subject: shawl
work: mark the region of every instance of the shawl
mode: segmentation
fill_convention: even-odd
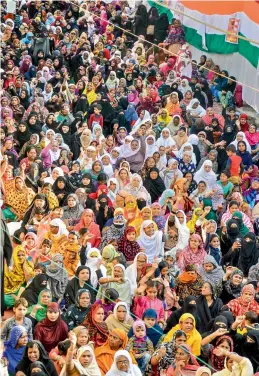
[[[100,346],[96,347],[94,351],[98,366],[105,376],[109,369],[110,370],[114,360],[114,356],[116,352],[116,350],[112,350],[109,345],[108,339],[105,343]],[[120,329],[113,329],[112,332],[113,333],[121,339],[122,341],[121,349],[125,349],[128,341],[128,339],[127,335],[125,331]],[[108,332],[107,335],[108,337]]]
[[[90,345],[86,345],[81,347],[80,347],[77,352],[77,358],[75,359],[73,359],[73,363],[80,375],[93,376],[101,376],[101,372],[96,361],[93,349],[92,348]],[[92,356],[92,360],[90,364],[86,367],[83,367],[79,360],[81,356],[85,351],[86,351],[90,352]]]
[[[155,208],[153,207],[158,206],[160,210],[160,215],[154,216],[153,214],[152,219],[156,224],[158,229],[159,230],[163,230],[166,223],[166,219],[162,214],[162,208],[160,204],[156,202],[151,205],[151,208]]]
[[[31,134],[30,130],[29,129],[27,124],[24,124],[22,123],[26,128],[24,132],[21,132],[19,128],[19,126],[16,132],[14,137],[19,143],[19,147],[22,148],[24,144],[30,140]]]
[[[63,209],[64,211],[62,219],[66,219],[71,220],[71,219],[79,221],[79,220],[84,209],[83,208],[79,202],[78,197],[75,195],[77,194],[69,194],[67,198],[68,201],[69,197],[73,197],[75,199],[76,203],[77,204],[73,207],[65,206]]]
[[[206,115],[206,111],[204,109],[200,104],[200,101],[198,99],[194,98],[195,99],[192,99],[187,107],[187,111],[190,111],[190,115],[193,116],[197,116],[202,117]],[[198,106],[197,108],[193,108],[194,103],[195,104],[198,104]]]
[[[31,283],[29,284],[21,295],[21,297],[25,298],[27,301],[29,306],[36,304],[38,300],[39,295],[41,291],[46,289],[47,283],[47,276],[44,274],[38,274],[33,278]]]
[[[145,180],[144,182],[144,186],[150,194],[152,203],[156,201],[161,196],[163,192],[166,188],[164,183],[160,176],[159,175],[159,170],[155,167],[150,169],[148,176]],[[150,174],[153,172],[157,172],[158,175],[156,179],[151,179]]]
[[[259,141],[259,132],[256,131],[255,133],[251,133],[248,131],[246,131],[245,134],[246,138],[250,145],[251,146],[252,146],[256,145]]]
[[[175,339],[179,332],[182,332],[177,330],[176,330],[172,337],[172,341],[164,343],[161,343],[157,348],[153,356],[156,356],[161,348],[165,347],[166,351],[165,355],[162,358],[159,362],[158,365],[158,371],[160,372],[165,369],[168,369],[172,364],[175,360],[175,356],[177,348],[175,341]]]
[[[67,242],[65,243],[64,244],[64,257],[63,255],[64,268],[65,268],[67,272],[69,277],[73,277],[75,275],[80,258],[79,256],[79,252],[81,248],[79,244],[76,244]],[[72,255],[70,254],[73,254],[73,258],[69,257]]]
[[[15,370],[16,367],[23,357],[24,349],[25,351],[25,346],[17,348],[16,350],[16,346],[20,337],[25,333],[26,333],[26,330],[22,325],[15,326],[11,329],[10,336],[9,340],[4,342],[5,348],[3,353],[3,357],[5,357],[8,361],[8,371],[9,373],[14,375],[16,373]]]
[[[213,193],[211,197],[212,205],[212,209],[216,211],[220,205],[223,205],[224,201],[224,196],[222,187],[218,184],[215,184],[212,189],[213,191]]]
[[[211,125],[212,121],[213,118],[217,118],[219,122],[220,127],[221,127],[222,130],[224,127],[225,120],[224,120],[223,116],[215,113],[212,114],[214,115],[208,115],[208,112],[206,115],[202,117],[202,119],[205,123],[207,125]],[[207,107],[207,113],[208,111],[209,107],[208,109]]]
[[[131,317],[130,314],[130,312],[126,303],[122,302],[118,302],[115,306],[113,312],[113,314],[109,315],[105,322],[106,322],[107,325],[110,332],[111,331],[116,328],[121,329],[128,333],[134,321]],[[124,321],[119,321],[117,317],[117,311],[119,307],[125,307],[123,308],[127,311],[126,316]]]
[[[229,144],[231,145],[233,144],[236,148],[237,151],[238,142],[240,141],[243,141],[246,145],[246,152],[247,150],[250,154],[251,152],[251,147],[248,141],[244,132],[238,132],[236,135],[236,139],[232,142]],[[237,137],[240,136],[242,137],[242,140],[237,140]],[[241,114],[240,118],[242,116]],[[242,128],[242,125],[241,126]]]
[[[179,320],[179,324],[175,326],[168,332],[164,338],[164,342],[168,342],[172,341],[173,334],[178,330],[182,330],[180,324],[184,321],[188,319],[192,319],[194,324],[193,328],[191,332],[186,333],[187,337],[187,341],[186,343],[190,346],[192,350],[192,354],[198,356],[200,355],[201,342],[202,338],[199,332],[197,331],[196,326],[196,321],[193,315],[188,313],[184,313],[180,318]]]
[[[217,371],[221,371],[224,367],[225,361],[225,356],[220,357],[215,355],[212,350],[211,355],[211,359],[213,368]],[[233,352],[234,348],[234,344],[232,339],[230,336],[226,335],[222,335],[216,340],[215,347],[223,340],[225,339],[230,345],[230,352]]]
[[[176,215],[174,218],[174,224],[178,231],[178,239],[176,244],[174,248],[173,248],[169,251],[169,255],[172,252],[176,252],[179,250],[186,248],[188,245],[189,240],[190,236],[190,229],[187,227],[186,222],[186,217],[185,213],[181,210],[178,210],[177,213],[180,212],[183,214],[184,218],[184,222],[182,225]],[[168,223],[170,216],[167,219],[164,229],[165,236],[166,235],[168,235]]]
[[[189,244],[184,250],[183,250],[179,256],[178,265],[181,270],[184,270],[186,266],[191,264],[196,266],[198,268],[201,264],[206,256],[206,252],[203,247],[201,237],[197,234],[193,234],[192,237],[196,237],[200,242],[200,244],[198,250],[194,253],[191,249]]]
[[[164,117],[160,114],[159,116],[158,114],[158,123],[165,123],[166,127],[171,121],[172,119],[171,115],[170,117],[167,109],[162,109],[161,113],[162,112],[163,113],[164,112],[166,113],[166,117]]]
[[[168,162],[168,167],[160,172],[160,176],[163,178],[166,189],[169,189],[173,180],[178,178],[178,179],[183,177],[183,175],[181,171],[180,171],[178,167],[179,163],[177,160],[172,158]],[[173,169],[172,166],[172,164],[177,164],[177,168]]]
[[[139,252],[140,251],[140,247],[138,243],[135,241],[130,241],[127,239],[127,235],[130,233],[134,232],[136,235],[136,231],[134,227],[130,226],[129,228],[128,226],[124,232],[124,236],[119,239],[118,246],[118,251],[122,253],[125,257],[127,261],[133,261],[135,257]]]
[[[148,192],[144,186],[143,187],[143,182],[141,177],[139,174],[135,173],[131,175],[130,181],[124,188],[125,191],[136,198],[138,198],[137,197],[139,193],[143,193],[147,195],[148,196],[148,200],[150,200],[150,197]],[[132,181],[134,180],[132,179],[137,179],[139,180],[139,184],[137,187],[133,187]]]
[[[31,277],[35,276],[34,275],[33,269],[34,269],[33,263],[32,263],[26,259],[26,254],[25,250],[22,246],[18,246],[14,248],[12,257],[13,259],[13,267],[11,271],[7,270],[5,270],[4,281],[4,294],[13,294],[17,292],[20,288],[26,281],[25,275],[25,271],[26,269],[26,274]],[[24,257],[24,262],[21,264],[18,258],[18,253],[22,252]]]
[[[250,268],[258,262],[259,254],[259,250],[257,246],[256,236],[253,232],[248,232],[241,240],[241,247],[240,254],[237,267],[243,272],[245,276],[247,276],[250,269]]]
[[[238,285],[234,285],[232,279],[233,281],[233,276],[237,274],[241,275],[243,278],[243,272],[237,268],[233,270],[234,271],[230,274],[229,278],[224,285],[225,290],[227,291],[229,295],[231,295],[235,298],[236,298],[240,297],[243,286],[242,282]]]
[[[125,228],[125,221],[123,216],[121,215],[116,215],[114,218],[113,223],[107,230],[104,234],[102,238],[101,247],[102,250],[111,240],[118,240],[123,236]],[[118,220],[119,219],[123,219],[124,221],[124,223],[122,227],[117,228],[116,225],[116,220]]]
[[[162,232],[160,231],[155,231],[153,235],[148,237],[145,233],[144,228],[148,226],[154,222],[150,220],[146,220],[142,223],[140,231],[140,235],[137,241],[141,247],[145,250],[147,258],[148,258],[148,262],[153,262],[155,257],[163,254],[163,247]]]
[[[50,301],[52,301],[52,298],[50,290],[46,289],[45,289],[41,291],[38,297],[37,305],[40,305],[41,307],[41,309],[38,309],[35,316],[36,321],[38,322],[46,318],[47,309],[47,305],[43,305],[41,302],[41,299],[44,292],[48,292],[50,295]],[[30,305],[27,310],[27,314],[30,314],[35,306],[36,305]]]
[[[91,304],[90,304],[86,307],[84,307],[80,306],[80,298],[82,294],[87,293],[90,300],[91,300],[91,295],[88,289],[83,288],[77,291],[75,299],[76,303],[69,306],[69,307],[65,313],[63,314],[63,318],[66,323],[67,323],[69,331],[75,328],[83,328],[87,330],[84,326],[81,326],[81,325],[85,318],[90,308]]]
[[[156,144],[156,140],[155,136],[151,135],[148,135],[145,140],[146,147],[145,160],[149,157],[153,156],[153,154],[159,150],[157,145]],[[154,142],[150,145],[147,141],[148,139],[152,139],[153,141]]]
[[[140,370],[137,365],[133,364],[132,363],[132,359],[128,351],[124,350],[119,350],[118,352],[117,350],[114,356],[114,360],[112,365],[110,369],[106,374],[106,376],[141,376],[142,374]],[[117,366],[117,359],[119,356],[123,356],[127,358],[129,363],[129,367],[127,372],[123,372],[118,369]]]
[[[34,339],[41,341],[45,349],[49,352],[58,345],[59,342],[67,339],[68,333],[68,329],[66,324],[61,318],[60,313],[56,321],[50,321],[47,317],[39,322],[34,329]],[[57,303],[49,303],[47,309],[51,308],[55,308],[59,309]]]
[[[196,302],[197,308],[197,312],[199,316],[200,320],[200,326],[199,331],[200,333],[204,333],[206,331],[208,323],[214,318],[218,316],[221,309],[223,305],[221,299],[213,297],[213,302],[209,307],[205,296],[202,295],[197,298]]]
[[[64,267],[63,258],[62,254],[57,254],[53,257],[52,262],[46,269],[46,273],[48,277],[48,283],[52,292],[53,296],[57,299],[58,299],[63,296],[68,280],[68,274]]]
[[[5,181],[4,185],[5,191],[5,203],[9,206],[15,209],[16,213],[20,216],[24,215],[26,211],[31,203],[34,196],[35,195],[32,189],[27,188],[22,177],[18,176],[15,177],[15,178],[9,181]],[[22,190],[18,190],[16,189],[15,184],[17,179],[21,179],[23,182],[23,188]]]
[[[126,268],[125,272],[125,276],[127,277],[131,284],[131,291],[133,295],[135,291],[135,290],[137,287],[137,282],[138,284],[137,277],[137,260],[140,255],[144,255],[146,258],[146,262],[147,260],[147,255],[143,252],[139,252],[135,257],[133,263],[134,264],[132,264]]]
[[[255,296],[255,291],[253,285],[249,284],[243,287],[241,292],[241,296],[237,298],[230,301],[227,305],[228,307],[231,311],[234,317],[241,316],[242,316],[249,311],[252,311],[258,315],[259,313],[259,304],[255,301],[254,297],[252,301],[248,303],[244,301],[242,296],[245,291],[253,292]]]
[[[232,218],[232,215],[229,210],[229,205],[226,212],[227,213],[224,213],[221,219],[224,224],[226,224],[226,222]],[[246,227],[251,228],[251,222],[248,216],[245,214],[241,212],[242,216],[243,223]]]
[[[100,308],[102,308],[101,304],[96,303],[91,306],[91,307],[82,325],[86,326],[89,332],[89,340],[94,342],[96,348],[104,344],[107,340],[109,333],[109,331],[106,323],[104,322],[96,322],[94,319],[95,312]]]
[[[209,166],[212,168],[212,162],[209,160],[205,160],[200,169],[195,173],[194,178],[197,184],[203,181],[207,184],[208,189],[212,189],[216,184],[217,179],[217,175],[214,173],[212,169],[209,172],[206,172],[204,168],[205,166]]]
[[[95,248],[91,248],[87,253],[87,259],[85,265],[86,266],[91,270],[90,276],[91,284],[95,290],[97,288],[98,284],[97,270],[100,270],[102,274],[102,278],[106,276],[106,269],[104,265],[100,265],[100,269],[97,268],[97,265],[99,261],[102,258],[99,249]]]
[[[95,290],[92,285],[90,281],[91,281],[91,271],[90,267],[82,265],[76,269],[75,277],[68,281],[64,295],[68,302],[69,300],[69,305],[72,304],[76,304],[76,297],[79,290],[84,289],[88,290],[90,295],[91,295],[91,301],[93,301],[93,297],[95,296]],[[84,283],[83,287],[80,286],[79,281],[79,273],[83,270],[88,270],[89,274],[89,280],[84,282]]]
[[[159,148],[161,146],[168,147],[172,147],[170,146],[176,147],[176,143],[172,137],[170,136],[170,132],[169,128],[163,128],[163,129],[160,136],[156,142],[157,147]],[[164,137],[164,131],[167,131],[169,135],[166,139],[166,137]]]

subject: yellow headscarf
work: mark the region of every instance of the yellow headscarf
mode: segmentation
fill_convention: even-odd
[[[191,233],[194,233],[195,231],[195,227],[196,221],[197,221],[199,217],[196,213],[200,211],[202,211],[202,209],[198,207],[194,209],[193,214],[191,220],[190,220],[187,222],[187,226],[190,230]]]
[[[174,333],[178,330],[182,330],[181,326],[180,324],[184,321],[188,319],[192,319],[193,321],[194,326],[192,331],[187,333],[185,333],[187,337],[187,344],[191,347],[193,355],[198,356],[200,355],[201,344],[202,338],[199,332],[197,331],[196,326],[196,321],[193,315],[188,313],[186,313],[181,316],[179,320],[179,324],[178,324],[171,329],[164,338],[164,342],[169,342],[172,340]]]
[[[19,261],[18,256],[18,252],[22,252],[26,258],[26,252],[22,245],[20,245],[16,247],[15,248],[13,252],[13,269],[10,271],[6,271],[5,275],[4,276],[4,294],[13,294],[17,292],[22,285],[26,282],[25,273],[26,271],[26,275],[30,278],[34,276],[33,267],[33,263],[30,262],[26,259],[23,264]]]
[[[169,114],[169,113],[167,109],[164,108],[160,111],[165,112],[167,113],[166,118],[164,118],[160,115],[158,115],[158,123],[163,122],[167,125],[171,122],[172,118]]]
[[[136,237],[138,238],[140,234],[140,229],[142,224],[144,220],[142,216],[143,212],[147,209],[151,210],[150,211],[150,215],[148,219],[148,220],[152,220],[152,210],[149,206],[145,206],[140,212],[140,217],[134,220],[130,225],[134,227],[136,231]],[[153,223],[156,231],[158,229],[156,224],[154,221]]]

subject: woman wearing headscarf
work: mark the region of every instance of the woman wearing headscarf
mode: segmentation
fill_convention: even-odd
[[[155,167],[150,169],[148,177],[145,179],[143,184],[144,186],[150,194],[152,203],[158,200],[158,199],[166,188],[164,183],[163,181],[159,175],[159,170]]]
[[[128,333],[133,324],[134,321],[130,315],[130,312],[126,303],[122,302],[118,302],[115,306],[112,314],[108,316],[108,317],[105,321],[108,327],[109,331],[111,331],[116,328],[121,329]]]
[[[12,328],[10,334],[9,340],[4,342],[4,348],[3,357],[7,359],[8,363],[8,371],[10,376],[11,376],[15,375],[15,371],[16,367],[23,357],[24,351],[28,341],[28,338],[26,330],[22,325],[17,325]]]
[[[91,270],[88,266],[84,266],[82,265],[77,268],[75,276],[68,282],[64,295],[66,303],[67,308],[68,307],[72,304],[76,304],[76,299],[77,293],[80,289],[84,289],[89,290],[89,291],[91,295],[91,302],[94,302],[96,294],[96,293],[91,283]]]
[[[82,324],[84,326],[88,329],[89,333],[89,340],[94,342],[94,347],[98,347],[104,344],[107,340],[109,333],[107,325],[104,321],[104,310],[103,308],[100,304],[96,303],[91,306],[85,319]]]
[[[89,233],[91,236],[89,239],[89,243],[90,243],[92,247],[99,247],[101,239],[100,228],[98,227],[100,226],[95,223],[95,219],[94,212],[90,209],[85,209],[82,214],[79,223],[75,226],[74,231],[78,231],[82,228],[87,228]]]
[[[212,189],[215,184],[216,184],[217,178],[216,174],[212,171],[212,162],[209,160],[205,161],[204,162],[200,169],[195,173],[194,178],[197,184],[202,181],[204,181],[207,185],[208,189]]]
[[[130,282],[126,276],[125,275],[125,267],[121,264],[117,263],[119,264],[114,265],[111,277],[109,276],[100,278],[99,282],[100,286],[98,291],[97,298],[101,298],[105,293],[106,288],[110,289],[114,289],[118,292],[120,301],[124,301],[128,306],[130,306],[132,297],[131,294]]]
[[[54,348],[58,345],[59,342],[65,340],[68,335],[68,329],[66,323],[62,319],[59,311],[59,307],[57,303],[52,302],[48,304],[47,309],[47,313],[46,318],[37,324],[34,330],[34,338],[42,343],[46,351],[50,352]]]
[[[242,316],[249,311],[251,311],[257,314],[258,316],[259,312],[259,305],[255,300],[255,292],[254,288],[252,284],[248,284],[243,287],[241,292],[241,296],[228,302],[227,305],[230,310],[235,318],[238,316]]]
[[[142,270],[143,266],[147,263],[147,257],[145,253],[144,252],[140,252],[135,256],[133,264],[127,267],[127,268],[125,272],[126,277],[128,278],[131,284],[131,292],[133,296],[134,294],[136,289],[139,281],[141,280]]]
[[[81,325],[85,318],[85,317],[88,313],[91,306],[91,296],[90,291],[86,288],[80,288],[76,293],[75,299],[75,303],[69,306],[69,307],[65,313],[63,314],[63,318],[67,325],[69,331],[80,325]]]
[[[133,364],[132,363],[132,359],[128,351],[124,350],[120,350],[116,352],[114,356],[114,361],[110,369],[106,375],[109,376],[118,376],[123,374],[125,376],[141,376],[141,372],[137,365]],[[122,365],[122,362],[124,362],[124,365]]]
[[[191,264],[196,266],[197,267],[201,266],[200,265],[202,261],[203,262],[206,255],[206,253],[204,249],[201,237],[197,234],[192,234],[189,239],[189,245],[183,250],[179,256],[178,263],[178,265],[182,271],[184,270],[186,266]]]
[[[13,251],[13,256],[12,254],[13,262],[13,266],[11,270],[6,270],[4,277],[4,303],[5,307],[12,307],[14,303],[14,299],[12,295],[18,295],[21,287],[23,287],[34,275],[33,267],[33,263],[32,263],[26,259],[26,254],[25,249],[21,246],[16,246]]]
[[[150,220],[146,220],[142,223],[140,231],[140,235],[137,241],[142,248],[146,250],[147,254],[148,262],[153,262],[155,257],[160,257],[164,255],[164,250],[163,235],[161,231],[157,230],[155,230],[154,222]]]
[[[45,372],[44,376],[58,376],[58,374],[55,368],[54,363],[50,359],[43,345],[39,341],[35,340],[29,342],[26,346],[22,360],[19,362],[16,368],[16,372],[18,373],[19,371],[27,375],[32,376],[32,374],[30,370],[31,365],[35,362],[38,361],[42,363],[48,373]],[[29,349],[33,349],[33,351],[29,352]]]
[[[60,301],[63,297],[68,281],[68,274],[64,267],[63,258],[62,254],[57,254],[53,256],[51,264],[47,267],[46,273],[48,277],[48,284],[50,287],[51,292],[52,290],[53,299],[54,297],[56,301]]]
[[[21,150],[25,143],[26,143],[30,140],[31,134],[31,133],[27,124],[21,122],[18,126],[18,128],[16,132],[15,132],[13,136],[16,141],[18,141],[19,146],[19,150]]]
[[[137,198],[137,197],[139,193],[143,193],[147,195],[148,198],[146,203],[149,205],[151,204],[151,198],[149,193],[145,187],[143,186],[143,182],[141,177],[140,176],[140,175],[135,173],[131,175],[130,181],[124,188],[125,191]]]
[[[257,244],[256,237],[254,233],[248,232],[241,240],[241,247],[238,261],[237,266],[243,273],[246,278],[251,267],[257,263],[259,256],[259,250]]]
[[[39,293],[40,295],[41,291],[45,290],[47,285],[47,276],[44,274],[38,274],[33,278],[31,282],[26,288],[21,295],[21,297],[25,298],[27,301],[29,306],[36,304],[37,304]]]
[[[70,279],[75,276],[76,271],[79,264],[80,257],[79,256],[80,246],[77,241],[76,243],[75,243],[67,241],[62,245],[62,249],[63,257],[64,267],[68,274],[68,278]]]
[[[183,272],[175,279],[175,289],[176,293],[179,298],[180,302],[184,301],[185,298],[190,295],[198,297],[200,294],[201,288],[203,281],[201,277],[197,272],[197,268],[194,265],[190,264],[185,267],[185,268]]]
[[[27,314],[30,319],[33,323],[35,325],[46,317],[47,310],[47,306],[52,300],[52,296],[50,291],[46,288],[40,292],[38,296],[38,300],[37,300],[36,304],[30,305],[27,310]]]
[[[62,218],[67,226],[71,230],[79,221],[84,209],[83,208],[79,202],[78,197],[74,194],[69,194],[67,198],[67,201],[68,205],[63,208],[63,216]]]
[[[47,232],[46,233],[44,228],[41,230],[44,231],[44,239],[47,239],[51,241],[51,254],[54,255],[60,252],[63,246],[67,240],[68,231],[67,230],[64,222],[59,218],[55,218],[55,219],[50,220]],[[39,236],[41,237],[41,235],[39,232]]]
[[[71,193],[74,193],[75,189],[75,188],[72,184],[69,179],[68,179],[64,176],[58,176],[53,185],[53,191],[57,197],[59,201],[60,206],[64,206],[67,202],[68,195]]]
[[[102,237],[100,248],[102,249],[107,245],[108,245],[111,240],[117,240],[117,241],[123,236],[125,228],[126,223],[125,218],[121,215],[116,215],[113,220],[113,224],[109,227]]]
[[[163,342],[169,342],[171,341],[174,334],[177,330],[181,330],[187,335],[187,339],[186,343],[190,346],[192,352],[195,356],[199,356],[201,351],[201,338],[202,340],[200,333],[197,331],[196,326],[196,321],[193,315],[189,314],[190,313],[185,313],[180,317],[179,324],[178,324],[169,331],[164,338]],[[186,327],[186,321],[189,323],[188,327]]]

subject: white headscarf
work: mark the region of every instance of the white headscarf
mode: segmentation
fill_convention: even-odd
[[[117,88],[119,84],[119,80],[116,75],[116,72],[115,71],[111,71],[107,80],[105,84],[108,89],[108,90],[115,89]],[[113,78],[111,78],[111,74],[116,76]]]
[[[189,142],[185,142],[181,147],[177,154],[177,157],[180,159],[184,158],[183,157],[183,155],[185,147],[189,147],[191,148],[192,158],[192,163],[194,163],[196,167],[197,163],[196,156],[194,152],[193,151],[193,147],[191,143]]]
[[[168,161],[168,167],[164,170],[160,172],[160,175],[164,182],[167,190],[168,189],[169,189],[174,178],[177,173],[177,179],[179,179],[183,177],[183,175],[179,168],[175,169],[170,169],[169,166],[176,162],[178,166],[179,164],[179,163],[176,159],[172,158]]]
[[[146,250],[146,254],[148,258],[148,262],[153,262],[155,257],[163,256],[164,255],[164,251],[162,237],[162,231],[156,230],[152,236],[147,236],[144,230],[144,229],[150,225],[155,223],[151,220],[144,220],[142,224],[140,230],[140,235],[137,241],[141,247],[145,249]]]
[[[107,178],[111,178],[113,176],[114,172],[113,167],[111,162],[111,158],[109,154],[105,154],[103,155],[99,158],[102,164],[104,173],[109,177]],[[104,156],[109,157],[110,163],[108,165],[104,165],[102,161],[102,159]]]
[[[128,351],[126,350],[120,350],[116,352],[114,356],[114,361],[112,365],[110,370],[106,373],[106,376],[141,376],[142,374],[140,370],[137,365],[132,364],[132,360],[130,355]],[[117,359],[119,356],[123,356],[127,358],[128,359],[129,365],[128,372],[124,372],[119,370],[116,363]]]
[[[178,230],[178,240],[176,245],[168,252],[175,258],[177,250],[181,250],[187,247],[189,242],[190,232],[190,231],[186,224],[186,217],[185,213],[181,210],[178,210],[177,213],[180,212],[183,214],[184,218],[184,222],[182,225],[176,215],[175,216],[175,226]],[[169,216],[166,221],[164,233],[167,235],[168,233],[168,226]]]
[[[238,136],[242,136],[243,137],[242,141],[246,144],[246,149],[250,154],[251,152],[251,147],[246,137],[245,133],[240,131],[240,132],[237,133],[236,137]],[[236,147],[236,151],[238,147],[238,143],[237,139],[234,140],[234,141],[229,144],[232,144]]]
[[[215,184],[216,184],[217,178],[216,174],[213,172],[212,167],[212,162],[211,160],[207,160],[205,161],[204,161],[200,169],[195,173],[194,178],[197,184],[202,181],[204,181],[207,185],[208,189],[212,189]],[[207,173],[204,169],[205,166],[210,166],[211,168],[212,169],[208,172]]]
[[[77,359],[73,359],[73,362],[75,367],[79,373],[80,375],[93,376],[101,376],[101,372],[96,361],[95,355],[92,347],[88,345],[86,345],[80,347],[77,352]],[[92,360],[90,364],[86,367],[85,367],[81,364],[79,360],[82,355],[85,351],[89,351],[90,352],[92,356]]]
[[[131,157],[137,154],[139,151],[141,147],[140,142],[139,140],[133,138],[130,143],[126,143],[121,146],[120,149],[121,155],[120,153],[120,158],[126,158]],[[131,144],[133,140],[138,142],[138,148],[136,150],[132,150],[131,145]],[[126,136],[126,138],[130,137],[132,136]]]
[[[153,156],[154,153],[158,151],[158,146],[156,144],[156,140],[155,136],[151,135],[148,135],[146,138],[145,142],[146,144],[146,148],[145,159],[147,159],[149,157]],[[148,144],[147,140],[148,138],[152,138],[153,139],[153,143],[152,145]]]
[[[119,183],[116,178],[110,178],[107,183],[107,188],[108,186],[109,191],[107,195],[111,200],[113,202],[115,201],[117,193],[119,190]],[[109,189],[110,184],[112,181],[115,185],[116,183],[116,188],[114,192]]]
[[[68,235],[68,231],[67,231],[65,223],[59,218],[58,218],[51,220],[49,224],[50,226],[54,226],[59,228],[58,233],[55,235],[53,236],[58,237],[64,234],[67,235]]]
[[[176,146],[176,144],[172,137],[171,138],[169,127],[168,129],[167,127],[163,129],[160,136],[156,142],[156,144],[158,147],[163,146],[165,147]],[[164,137],[163,134],[164,131],[168,131],[169,135],[169,137],[167,138]]]
[[[143,252],[139,252],[135,257],[133,263],[134,264],[132,264],[126,268],[125,275],[129,280],[131,284],[131,291],[134,296],[135,290],[137,287],[137,260],[140,255],[144,255],[147,259],[147,255]]]
[[[181,81],[181,85],[177,88],[182,92],[183,96],[188,90],[191,91],[192,91],[191,87],[189,85],[189,81],[186,79],[182,79]],[[183,82],[186,83],[186,86],[183,87],[182,84]]]
[[[206,115],[206,111],[200,104],[199,100],[197,98],[193,98],[195,99],[192,99],[187,107],[187,112],[189,109],[191,117],[192,116],[195,115],[199,115],[197,116],[202,117]],[[194,108],[191,107],[196,103],[198,103],[198,107],[194,109]]]
[[[138,118],[138,119],[134,125],[131,132],[129,133],[132,134],[133,134],[137,132],[141,125],[145,123],[147,121],[151,121],[150,113],[148,111],[144,110],[144,115],[143,119]]]
[[[115,306],[114,305],[113,313],[114,317],[119,321],[117,317],[117,311],[118,307],[122,306],[127,310],[126,319],[125,317],[124,322],[129,320],[131,318],[128,306],[127,305],[125,302],[117,302]]]
[[[91,248],[87,253],[87,260],[85,264],[85,265],[89,267],[91,271],[91,282],[92,286],[96,289],[98,285],[98,279],[96,274],[97,268],[97,264],[100,259],[101,261],[101,255],[99,249],[95,248]],[[106,275],[106,268],[105,266],[101,264],[100,267],[101,273],[102,271],[102,276],[105,277]],[[93,257],[89,256],[94,252],[98,254],[98,256],[97,257]]]
[[[58,172],[59,174],[59,176],[64,176],[64,173],[61,167],[55,167],[52,171],[51,176],[50,176],[46,178],[44,178],[44,183],[48,183],[52,185],[53,185],[55,181],[52,176],[53,172]]]

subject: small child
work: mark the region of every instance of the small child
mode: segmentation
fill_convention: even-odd
[[[101,126],[102,129],[103,127],[103,116],[101,115],[102,107],[101,105],[97,104],[95,105],[94,106],[94,113],[90,115],[89,121],[88,124],[90,129],[93,129],[95,125],[97,125]]]
[[[127,264],[128,265],[132,264],[136,255],[140,252],[140,245],[137,243],[136,238],[136,231],[134,227],[130,226],[126,228],[126,229],[123,237],[121,237],[118,243],[118,251],[122,253],[125,256]]]
[[[255,326],[257,330],[258,328],[257,329],[258,323],[258,317],[253,311],[249,311],[245,313],[243,322],[241,324],[238,328],[237,331],[237,333],[243,335],[247,333],[247,330],[255,329]]]
[[[50,359],[53,361],[58,374],[60,375],[63,367],[65,366],[66,361],[66,357],[69,346],[70,348],[71,343],[69,339],[66,339],[66,340],[59,342],[57,346],[53,349],[51,351],[49,355]]]
[[[80,170],[80,163],[78,161],[74,161],[72,165],[72,169],[69,173],[69,179],[73,185],[74,187],[79,188],[82,181],[83,174],[82,173]]]
[[[96,304],[101,304],[101,305],[104,310],[104,320],[112,313],[113,313],[114,308],[118,300],[119,296],[118,292],[114,289],[113,288],[109,288],[105,290],[101,299],[95,301]]]
[[[133,325],[133,329],[134,335],[129,339],[128,344],[126,348],[126,350],[134,354],[134,356],[142,373],[145,372],[147,366],[151,358],[153,351],[154,353],[154,348],[152,343],[150,339],[147,337],[146,332],[146,328],[145,323],[141,320],[136,320]]]
[[[169,254],[168,253],[165,257],[165,259],[169,265],[168,274],[170,278],[174,278],[175,279],[179,275],[180,271],[179,267],[177,265],[176,260],[177,262],[176,257],[175,257]]]
[[[42,219],[43,219],[44,213],[44,209],[38,208],[36,208],[33,216],[31,220],[25,226],[28,232],[33,232],[36,234],[37,234],[38,228]]]
[[[234,184],[239,184],[240,182],[240,176],[242,164],[242,158],[236,154],[236,149],[235,145],[231,144],[227,146],[226,150],[228,157],[226,169],[229,171],[230,175],[229,181],[233,183]]]
[[[141,318],[146,309],[151,308],[155,309],[157,313],[159,322],[160,321],[164,321],[164,307],[162,301],[157,298],[158,290],[157,286],[157,282],[151,281],[153,280],[148,280],[144,286],[139,287],[136,291],[136,295],[134,299],[134,309],[133,313],[138,317]],[[140,296],[144,291],[147,294],[144,296]]]
[[[9,340],[10,336],[11,330],[14,326],[21,325],[26,329],[28,336],[28,341],[31,341],[33,337],[32,336],[32,323],[30,319],[26,317],[25,316],[27,312],[28,307],[28,303],[26,299],[21,297],[15,301],[13,308],[14,314],[14,316],[4,321],[2,325],[1,334],[1,339],[4,340]]]
[[[50,265],[52,258],[51,252],[52,242],[48,239],[44,239],[41,244],[39,251],[38,251],[36,256],[35,263],[40,263],[46,266]]]

